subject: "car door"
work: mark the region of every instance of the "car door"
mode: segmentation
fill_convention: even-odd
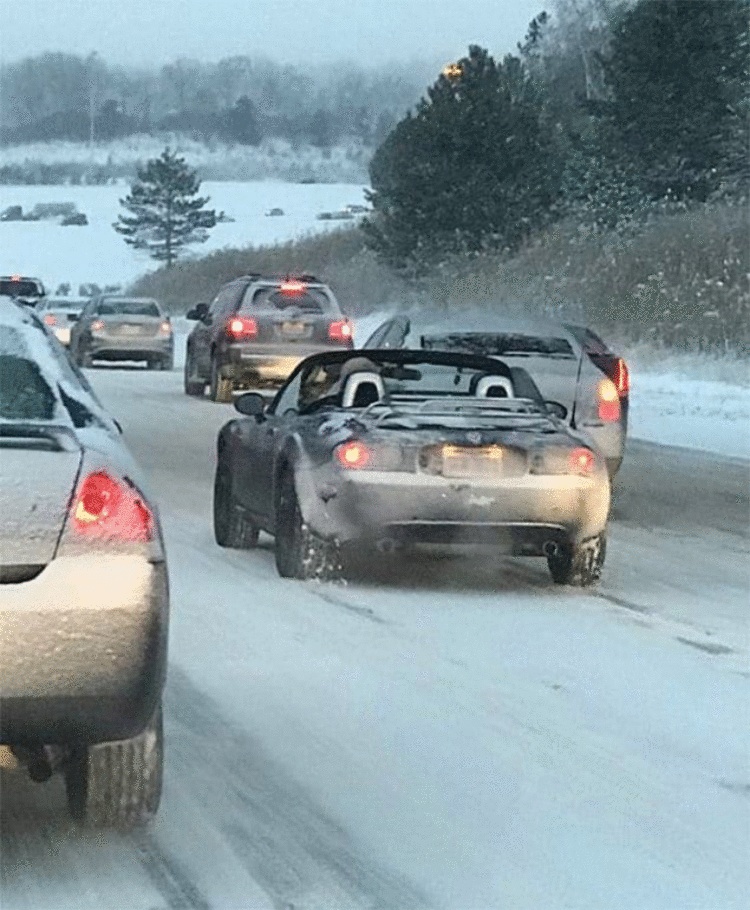
[[[83,339],[84,343],[90,331],[90,325],[97,311],[98,301],[94,299],[90,301],[84,306],[78,319],[75,323],[71,331],[71,341],[70,346],[72,355],[77,357]]]
[[[297,372],[280,391],[265,414],[259,419],[250,418],[237,422],[237,443],[242,453],[236,463],[237,494],[240,501],[251,513],[261,518],[266,526],[273,527],[273,484],[277,456],[297,417],[301,373]]]
[[[208,379],[210,371],[211,343],[215,326],[219,321],[222,308],[225,304],[229,289],[225,287],[220,290],[209,306],[206,315],[197,323],[192,340],[191,351],[198,376],[204,379]]]

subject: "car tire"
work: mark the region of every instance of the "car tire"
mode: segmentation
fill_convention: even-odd
[[[339,548],[336,544],[325,541],[312,532],[304,522],[291,473],[285,473],[280,484],[276,512],[275,545],[275,563],[280,577],[304,580],[316,579],[322,581],[336,580],[341,575],[341,564]]]
[[[606,555],[606,536],[602,534],[576,547],[570,546],[564,546],[554,555],[547,557],[548,567],[553,580],[557,584],[563,584],[581,587],[587,587],[597,582],[600,578]]]
[[[197,378],[192,355],[188,352],[186,356],[184,367],[184,390],[187,395],[197,397],[202,397],[205,392],[205,382]]]
[[[158,811],[162,789],[164,749],[162,712],[160,703],[149,724],[140,734],[127,740],[90,745],[82,745],[74,748],[65,770],[65,783],[70,815],[86,827],[128,829],[147,823]]]
[[[220,462],[216,473],[214,485],[213,512],[214,535],[218,545],[222,547],[240,549],[251,549],[258,545],[259,530],[241,511],[233,494],[231,476],[228,469]]]
[[[212,401],[220,403],[231,403],[233,390],[232,381],[221,376],[219,366],[215,356],[211,361],[211,373],[209,395]]]

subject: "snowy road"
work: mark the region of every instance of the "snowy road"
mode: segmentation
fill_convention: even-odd
[[[179,375],[101,369],[90,372],[96,387],[125,430],[131,448],[150,473],[165,518],[173,591],[171,666],[167,697],[167,772],[163,812],[149,833],[137,836],[83,834],[66,821],[61,783],[35,786],[7,773],[2,776],[1,910],[276,908],[386,908],[666,910],[745,908],[750,900],[750,671],[748,663],[748,463],[645,443],[632,444],[617,485],[606,575],[596,594],[554,588],[541,561],[442,559],[377,562],[371,572],[340,587],[284,581],[276,576],[269,539],[256,553],[221,551],[213,542],[209,517],[215,434],[232,412],[228,407],[185,398]]]

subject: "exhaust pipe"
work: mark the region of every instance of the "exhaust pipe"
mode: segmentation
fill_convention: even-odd
[[[543,545],[542,550],[544,555],[548,557],[552,557],[556,556],[559,552],[559,546],[557,542],[553,541],[546,541]]]

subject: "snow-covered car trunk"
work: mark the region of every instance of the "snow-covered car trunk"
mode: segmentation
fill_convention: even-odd
[[[12,425],[0,425],[0,487],[3,491],[3,511],[0,517],[0,576],[17,574],[27,567],[46,565],[52,560],[62,531],[80,467],[81,450],[71,437],[66,441],[63,432],[38,433],[35,427],[16,427]]]

